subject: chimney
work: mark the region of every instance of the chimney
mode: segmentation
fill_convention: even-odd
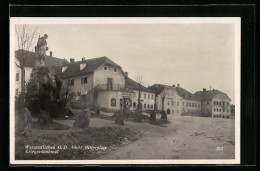
[[[177,84],[177,87],[180,87],[180,84]]]
[[[206,88],[203,88],[203,92],[206,92]]]
[[[74,63],[75,61],[75,59],[71,58],[70,59],[70,63]]]
[[[128,72],[125,72],[125,74],[128,78]]]
[[[82,58],[82,64],[85,60],[85,57]]]
[[[50,53],[50,57],[52,57],[53,52],[51,50]]]

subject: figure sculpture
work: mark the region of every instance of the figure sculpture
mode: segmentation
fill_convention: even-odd
[[[44,63],[46,56],[46,51],[48,50],[46,38],[47,40],[48,36],[47,34],[44,34],[44,36],[39,38],[36,46],[35,47],[35,52],[39,54],[39,64],[37,64],[41,66],[44,65]]]

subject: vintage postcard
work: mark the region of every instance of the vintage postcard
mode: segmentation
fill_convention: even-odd
[[[10,17],[10,164],[164,164],[240,164],[240,80],[241,22],[239,17],[178,17],[102,18],[92,17],[84,18]]]

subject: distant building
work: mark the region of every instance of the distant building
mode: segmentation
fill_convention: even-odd
[[[37,54],[34,52],[22,50],[21,49],[16,51],[15,52],[15,72],[16,70],[15,76],[16,74],[15,81],[15,89],[16,87],[15,93],[16,97],[21,91],[21,81],[22,83],[21,76],[21,70],[20,66],[22,62],[24,65],[24,78],[25,83],[29,81],[32,71],[33,68],[35,64],[35,62],[37,58]],[[62,59],[58,58],[52,56],[52,52],[50,52],[50,56],[46,56],[45,65],[51,68],[55,66],[61,66],[65,64],[65,63],[69,63],[66,59]]]
[[[231,109],[230,104],[231,100],[228,96],[228,95],[218,90],[212,89],[214,90],[206,90],[204,87],[203,91],[198,91],[194,94],[197,98],[201,100],[201,105],[202,105],[201,109],[202,113],[202,116],[217,118],[230,118]]]
[[[134,91],[134,96],[132,98],[132,104],[130,108],[130,110],[135,110],[137,109],[138,101],[139,90],[140,88],[140,92],[141,96],[140,96],[142,108],[143,111],[152,110],[154,109],[155,99],[155,93],[150,89],[140,84],[128,77],[128,73],[125,81],[127,89],[128,88]]]
[[[233,103],[231,106],[231,118],[235,118],[235,105]]]
[[[156,95],[156,99],[157,109],[160,110],[164,109],[165,110],[167,114],[181,115],[186,116],[184,115],[197,116],[201,116],[201,103],[199,99],[194,96],[194,95],[183,88],[178,84],[176,88],[175,85],[171,86],[159,84],[155,84],[150,87],[150,89],[154,91]],[[164,97],[164,106],[162,106],[162,101]]]

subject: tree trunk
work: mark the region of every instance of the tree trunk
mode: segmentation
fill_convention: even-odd
[[[167,115],[165,111],[164,110],[164,104],[165,100],[163,96],[162,101],[162,110],[161,119],[166,119],[167,121]]]
[[[25,91],[25,71],[23,66],[21,66],[21,92],[24,93]]]
[[[138,119],[137,117],[138,121],[138,122],[142,122],[142,113],[141,100],[141,93],[140,88],[141,88],[139,83],[138,92]]]
[[[150,120],[154,120],[155,122],[156,118],[156,113],[154,109],[150,114]]]

